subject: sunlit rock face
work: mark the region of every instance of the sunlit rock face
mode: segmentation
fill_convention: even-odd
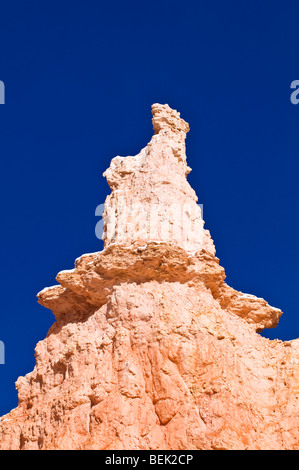
[[[186,250],[193,252],[204,249],[214,255],[215,249],[208,230],[204,230],[200,207],[197,203],[197,196],[187,181],[186,176],[191,170],[186,164],[185,138],[189,128],[188,124],[181,118],[179,113],[168,106],[156,104],[152,106],[154,134],[149,144],[137,155],[133,157],[115,157],[104,174],[112,190],[105,203],[106,210],[105,241],[105,247],[112,243],[130,245],[137,241],[142,244],[152,241],[170,242],[182,247]]]
[[[204,226],[196,195],[185,178],[190,171],[186,163],[185,140],[189,127],[178,112],[166,105],[154,104],[152,108],[154,134],[149,144],[136,156],[114,158],[105,174],[112,191],[105,202],[104,251],[78,257],[73,270],[60,272],[57,276],[58,285],[42,290],[38,296],[40,304],[52,310],[56,320],[45,339],[36,345],[36,366],[32,372],[18,379],[19,406],[0,419],[0,449],[227,449],[298,449],[299,339],[286,342],[268,340],[257,333],[263,329],[276,326],[282,312],[262,299],[236,291],[225,283],[225,273],[216,257],[213,241]]]

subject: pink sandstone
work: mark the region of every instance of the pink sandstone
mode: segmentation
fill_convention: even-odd
[[[46,338],[38,343],[35,351],[36,365],[33,371],[17,381],[19,406],[0,419],[0,449],[81,449],[299,449],[299,340],[288,341],[268,340],[259,334],[264,328],[276,327],[282,312],[262,299],[236,291],[225,283],[225,273],[218,260],[210,233],[205,229],[196,195],[185,177],[191,171],[186,162],[185,140],[189,127],[178,112],[165,105],[152,105],[154,134],[149,144],[136,157],[115,157],[105,175],[112,190],[105,203],[104,251],[86,254],[76,260],[74,270],[60,272],[57,277],[58,285],[39,292],[39,303],[52,310],[56,319]]]

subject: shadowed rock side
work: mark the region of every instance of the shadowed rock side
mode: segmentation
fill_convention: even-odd
[[[105,203],[104,251],[78,257],[73,270],[60,272],[57,277],[59,285],[45,289],[38,295],[40,303],[53,311],[56,319],[46,338],[36,345],[36,365],[32,373],[18,379],[19,406],[0,419],[0,449],[268,449],[298,449],[299,341],[268,340],[256,333],[264,328],[275,327],[282,312],[262,299],[236,291],[226,284],[224,270],[219,264],[209,232],[205,230],[196,195],[185,178],[190,170],[186,163],[185,138],[189,128],[178,112],[165,105],[154,104],[152,108],[155,133],[150,143],[135,157],[115,157],[105,174],[112,191]],[[158,230],[166,220],[167,209],[178,200],[187,208],[187,218],[176,219],[170,230]],[[129,216],[141,207],[142,218],[133,216],[129,221],[130,227],[124,231],[121,208],[127,207]],[[155,207],[156,226],[151,224],[152,203]]]

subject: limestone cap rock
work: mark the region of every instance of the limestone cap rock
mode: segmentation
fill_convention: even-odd
[[[170,130],[175,133],[181,133],[185,134],[190,131],[189,124],[180,117],[180,113],[176,110],[170,108],[168,104],[160,104],[156,103],[151,106],[152,111],[153,119],[152,117],[153,127],[156,134],[163,130]]]

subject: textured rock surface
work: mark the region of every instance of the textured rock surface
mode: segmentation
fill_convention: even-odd
[[[219,264],[209,232],[204,229],[197,197],[185,178],[190,170],[186,165],[185,138],[189,127],[177,112],[168,107],[156,104],[152,106],[155,136],[137,157],[115,157],[105,174],[112,190],[106,201],[105,243],[103,252],[84,255],[76,261],[74,270],[60,272],[57,277],[58,284],[39,293],[39,302],[53,311],[56,319],[47,336],[36,348],[36,365],[32,373],[18,379],[19,406],[0,419],[0,449],[298,449],[299,405],[299,340],[285,342],[268,340],[256,332],[276,325],[282,312],[268,305],[265,300],[236,291],[225,284],[225,271]],[[165,229],[169,207],[179,199],[184,214],[174,219]],[[120,221],[129,206],[128,215]]]

